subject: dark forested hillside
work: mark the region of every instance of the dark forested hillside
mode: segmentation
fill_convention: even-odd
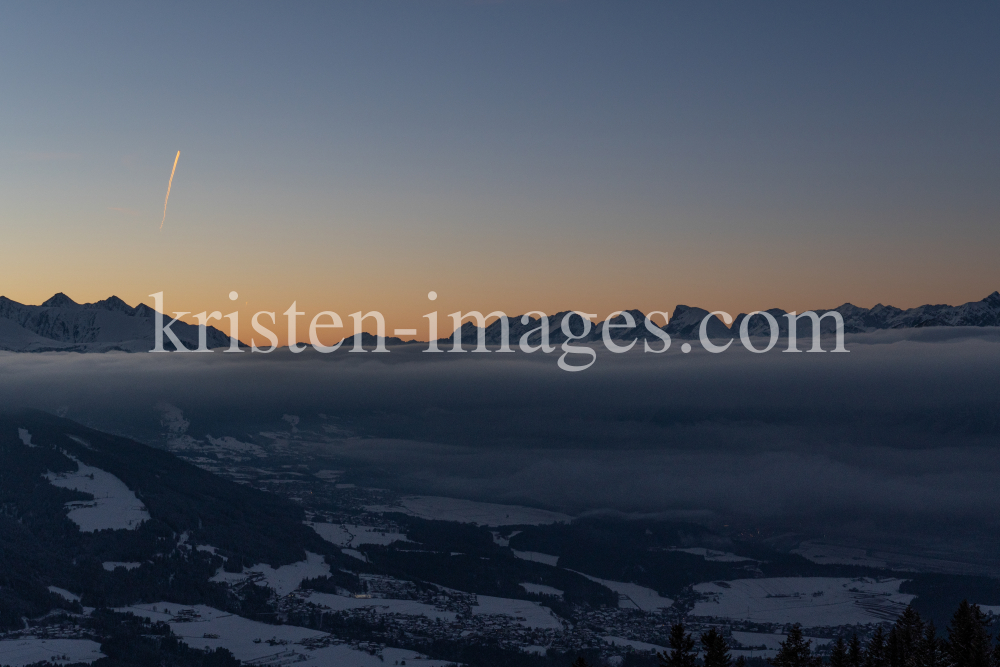
[[[227,557],[229,568],[263,562],[276,567],[304,559],[306,549],[338,559],[337,551],[302,523],[303,510],[289,501],[215,476],[162,451],[122,438],[105,434],[41,412],[32,411],[0,416],[0,628],[19,627],[22,617],[33,617],[55,608],[78,609],[78,604],[48,591],[49,585],[73,591],[89,606],[122,605],[145,599],[172,599],[186,603],[206,602],[226,607],[226,588],[208,581]],[[53,485],[45,475],[77,471],[78,462],[113,474],[134,492],[151,516],[134,530],[99,530],[86,533],[67,517],[66,503],[91,500],[93,496]],[[106,571],[102,562],[143,562],[143,568]],[[215,552],[176,548],[181,540],[215,547]]]

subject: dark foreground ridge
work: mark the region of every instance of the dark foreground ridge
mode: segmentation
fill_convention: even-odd
[[[128,439],[104,433],[34,410],[0,416],[0,630],[21,627],[23,617],[35,617],[66,605],[66,600],[48,590],[49,585],[75,592],[86,606],[126,606],[142,600],[166,596],[179,603],[241,606],[227,594],[225,586],[207,581],[225,561],[233,565],[263,563],[276,567],[304,560],[307,550],[340,559],[339,553],[303,524],[303,510],[290,501],[216,476],[167,453]],[[150,516],[135,529],[83,531],[67,516],[66,503],[92,501],[89,495],[50,483],[49,475],[76,471],[81,464],[111,473],[132,490]],[[121,576],[105,570],[103,562],[141,563],[145,566]],[[177,550],[178,542],[213,545],[213,551]]]
[[[595,515],[551,524],[491,526],[415,517],[389,506],[369,507],[366,490],[324,481],[330,462],[289,466],[304,459],[300,450],[273,451],[248,467],[273,481],[282,469],[296,484],[269,484],[270,492],[208,472],[172,454],[35,410],[0,415],[0,633],[24,639],[73,635],[98,641],[107,659],[99,667],[152,664],[233,666],[237,661],[224,650],[202,651],[184,645],[178,637],[199,648],[218,636],[192,621],[214,614],[257,621],[254,632],[266,645],[281,624],[322,633],[323,645],[350,644],[352,650],[379,651],[392,646],[467,665],[521,665],[567,667],[581,652],[596,666],[618,651],[604,637],[629,637],[648,646],[668,646],[670,623],[681,622],[736,631],[775,632],[783,627],[693,614],[693,607],[706,599],[695,587],[708,585],[723,592],[745,580],[851,578],[837,586],[870,587],[886,580],[910,601],[911,611],[888,595],[858,592],[864,625],[812,627],[806,637],[878,637],[879,629],[916,612],[945,629],[962,600],[1000,606],[1000,579],[899,571],[862,565],[819,564],[753,536],[728,538],[700,525],[669,520]],[[124,526],[113,510],[102,514],[114,524],[88,530],[77,511],[112,497],[101,488],[91,494],[58,485],[62,474],[97,481],[111,475],[135,497],[127,510],[144,512],[141,521]],[[277,590],[256,572],[318,559],[328,575],[301,575],[292,589]],[[307,518],[333,528],[395,537],[362,541],[343,550],[302,522]],[[644,610],[612,588],[618,582],[640,587],[667,606]],[[296,660],[322,646],[274,642],[273,654]],[[644,650],[626,653],[627,666],[657,665],[656,656]],[[538,628],[517,621],[525,609],[538,611],[546,622]],[[142,604],[161,615],[148,621],[122,612]],[[384,614],[366,607],[391,602],[411,607]],[[523,601],[518,611],[488,607],[498,600]],[[812,593],[795,604],[825,604]],[[524,651],[531,646],[551,647],[541,654]],[[963,626],[977,632],[978,615]],[[896,664],[871,662],[867,667],[892,667]]]

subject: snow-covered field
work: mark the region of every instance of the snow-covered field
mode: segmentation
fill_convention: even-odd
[[[134,530],[150,517],[143,504],[127,486],[115,476],[100,469],[86,465],[70,456],[78,464],[78,471],[70,473],[49,473],[45,476],[54,486],[76,490],[94,496],[94,501],[78,501],[65,504],[69,508],[68,517],[79,526],[82,532],[92,532],[105,529],[117,529]]]
[[[519,585],[529,593],[541,595],[548,595],[561,598],[565,591],[549,586],[531,583],[520,583]]]
[[[697,602],[689,615],[778,623],[801,623],[806,626],[862,624],[895,619],[915,596],[898,592],[902,579],[879,580],[864,578],[787,577],[752,579],[696,584],[693,589],[707,598]]]
[[[129,570],[135,569],[140,567],[142,563],[136,562],[125,562],[110,561],[101,563],[104,570],[111,572],[120,567]]]
[[[0,641],[0,665],[18,667],[44,661],[48,661],[57,664],[64,664],[84,662],[91,663],[106,656],[100,652],[100,643],[84,639],[42,639],[31,637],[24,637],[20,639]]]
[[[524,531],[518,530],[510,532],[505,538],[500,531],[491,531],[494,543],[502,547],[509,547],[509,543],[512,538]]]
[[[666,647],[644,642],[613,636],[606,636],[602,639],[609,644],[616,646],[630,647],[638,651],[647,652],[657,652],[670,651]]]
[[[363,562],[368,562],[367,556],[363,553],[357,550],[348,548],[341,549],[342,553],[357,559]]]
[[[546,564],[554,567],[558,564],[559,556],[552,555],[536,552],[512,550],[515,557],[525,560]]]
[[[308,602],[328,608],[335,611],[368,608],[377,613],[423,616],[433,619],[440,619],[444,621],[453,621],[457,618],[455,612],[439,610],[433,606],[416,601],[381,598],[360,598],[315,592],[310,592],[305,598]]]
[[[736,562],[751,561],[756,562],[755,559],[739,556],[735,554],[704,548],[675,548],[670,551],[681,552],[701,556],[707,561],[720,562]]]
[[[206,606],[184,607],[169,603],[138,605],[117,610],[169,623],[173,632],[192,648],[213,650],[219,647],[228,649],[240,660],[262,666],[297,663],[319,666],[384,667],[403,660],[419,660],[418,664],[431,667],[444,667],[445,662],[424,659],[417,652],[391,648],[384,649],[380,658],[341,643],[326,633],[290,625],[268,625],[223,612]]]
[[[739,646],[745,649],[763,649],[776,651],[780,648],[780,644],[786,639],[786,634],[766,633],[758,633],[735,631],[731,632],[733,640],[739,644]],[[807,640],[811,640],[814,647],[825,645],[833,641],[829,639],[810,637],[806,637]]]
[[[460,499],[429,496],[408,496],[401,499],[399,507],[389,506],[375,506],[367,508],[371,511],[390,512],[400,512],[425,519],[461,522],[493,527],[509,525],[542,525],[571,521],[572,517],[560,513],[528,507],[480,502]]]
[[[401,533],[385,532],[370,526],[360,526],[348,524],[313,523],[306,522],[311,528],[325,540],[339,547],[356,547],[364,544],[387,545],[397,541],[407,541],[406,535]]]
[[[81,600],[80,596],[72,593],[64,589],[53,586],[48,586],[49,591],[58,595],[69,601],[74,601],[78,602]]]
[[[670,607],[673,603],[672,599],[660,596],[655,590],[635,584],[602,579],[585,574],[581,572],[577,573],[618,593],[619,597],[619,608],[633,608],[648,612],[656,612]]]
[[[285,596],[297,589],[303,579],[312,578],[329,575],[330,570],[323,556],[306,551],[307,560],[280,567],[275,569],[265,564],[259,564],[246,569],[241,573],[226,572],[221,568],[211,580],[217,582],[235,583],[248,579],[259,581],[275,590],[279,596]]]
[[[812,542],[804,542],[790,552],[800,555],[813,562],[820,564],[845,564],[881,568],[889,567],[889,563],[882,559],[870,556],[866,549],[829,545]]]
[[[488,596],[477,595],[477,605],[471,607],[472,614],[481,615],[501,615],[513,617],[522,625],[529,628],[562,630],[563,626],[562,622],[548,609],[536,602]]]
[[[359,598],[311,591],[300,595],[310,603],[334,610],[369,609],[377,613],[419,616],[446,621],[455,621],[457,616],[455,612],[438,609],[431,605],[411,600],[401,600],[385,598]],[[509,617],[521,625],[531,628],[559,630],[563,628],[562,622],[547,608],[533,601],[477,595],[477,604],[470,607],[470,611],[476,615],[499,615]]]

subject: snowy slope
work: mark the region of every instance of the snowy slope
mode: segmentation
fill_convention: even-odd
[[[0,664],[12,667],[22,667],[26,665],[47,661],[59,665],[75,663],[91,663],[106,656],[100,652],[100,645],[92,640],[80,639],[44,639],[33,637],[23,637],[18,639],[0,641]]]
[[[399,512],[426,519],[462,522],[492,527],[515,525],[542,525],[571,521],[573,517],[563,514],[530,507],[497,504],[451,498],[430,496],[409,496],[401,499],[400,506],[371,506],[365,509],[381,512]]]
[[[68,518],[75,522],[83,532],[93,532],[106,529],[119,530],[135,530],[150,517],[143,504],[129,488],[119,479],[106,471],[84,464],[74,457],[69,456],[79,466],[76,472],[59,474],[49,473],[46,477],[53,486],[71,489],[92,495],[93,501],[78,501],[67,503]]]
[[[377,614],[397,614],[413,616],[422,616],[432,619],[451,622],[456,620],[457,616],[455,612],[438,609],[434,606],[417,601],[385,598],[359,598],[316,592],[304,593],[309,603],[315,604],[325,608],[337,611],[356,609],[369,609]]]
[[[311,527],[326,541],[340,547],[355,547],[366,544],[381,545],[388,545],[397,541],[408,541],[405,534],[380,531],[376,527],[345,524],[315,523],[306,523]]]
[[[877,580],[866,578],[784,577],[712,582],[695,585],[693,590],[705,597],[696,603],[689,615],[773,623],[799,623],[811,627],[819,626],[875,623],[895,619],[915,596],[898,592],[902,579]]]
[[[326,564],[324,557],[307,551],[307,560],[280,567],[276,569],[266,564],[259,564],[245,570],[241,573],[226,572],[222,568],[211,580],[216,582],[235,583],[249,579],[274,589],[279,596],[285,596],[297,589],[304,579],[326,576],[330,574],[329,565]]]
[[[318,631],[290,625],[270,625],[229,614],[207,606],[184,607],[174,604],[173,603],[144,604],[118,609],[155,621],[167,622],[184,643],[194,648],[213,650],[220,647],[230,650],[238,660],[254,664],[303,664],[307,666],[330,666],[383,667],[404,660],[419,660],[418,664],[428,667],[443,667],[446,662],[428,660],[414,651],[392,648],[383,649],[380,656],[357,650],[328,634]]]
[[[635,584],[602,579],[571,570],[581,575],[614,591],[619,594],[619,608],[633,608],[648,612],[656,612],[670,607],[674,604],[672,599],[660,596],[658,592],[652,589]]]
[[[481,595],[477,595],[477,605],[472,606],[469,610],[475,615],[497,615],[508,616],[516,619],[519,624],[529,628],[562,630],[563,626],[562,622],[548,609],[536,602]]]
[[[154,347],[155,311],[142,304],[134,308],[114,296],[92,304],[78,304],[61,292],[39,306],[25,305],[0,296],[0,350],[27,352],[59,351],[92,352],[122,351],[129,352],[147,352]],[[171,328],[186,347],[193,349],[198,346],[198,327],[178,321]],[[228,347],[230,338],[214,327],[206,327],[206,338],[209,348]],[[167,317],[163,323],[169,323],[172,318]]]

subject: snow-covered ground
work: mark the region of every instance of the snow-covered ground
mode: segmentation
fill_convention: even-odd
[[[29,431],[22,428],[18,428],[18,434],[20,439],[25,446],[30,447],[36,447],[36,445],[32,444],[32,437]]]
[[[370,526],[360,526],[348,524],[313,523],[306,522],[311,528],[325,540],[339,547],[356,547],[364,544],[387,545],[397,541],[407,541],[406,535],[401,533],[386,532]]]
[[[733,657],[748,657],[769,658],[774,657],[780,647],[780,643],[785,640],[786,635],[780,634],[757,633],[732,631],[732,638],[738,646],[730,650]],[[613,636],[604,636],[604,641],[615,646],[629,646],[638,651],[653,652],[669,651],[666,647],[639,641]],[[807,637],[805,638],[812,641],[814,647],[829,644],[833,640]]]
[[[117,610],[169,623],[173,632],[191,647],[211,650],[220,647],[230,650],[238,660],[262,665],[301,663],[318,666],[384,667],[403,660],[419,660],[418,664],[430,667],[444,667],[445,662],[428,660],[416,652],[391,648],[384,649],[381,658],[356,650],[325,633],[290,625],[268,625],[223,612],[206,606],[184,607],[169,603],[138,605]]]
[[[94,496],[94,501],[77,501],[65,504],[69,508],[68,517],[84,532],[93,532],[104,529],[125,530],[134,530],[150,517],[143,504],[123,482],[113,475],[98,468],[86,465],[70,456],[78,464],[78,471],[69,473],[48,473],[46,477],[54,486],[76,490]]]
[[[613,636],[606,636],[602,639],[609,644],[616,646],[627,646],[639,651],[648,652],[657,652],[670,651],[666,647],[639,641]]]
[[[335,611],[368,608],[377,613],[423,616],[433,619],[440,619],[444,621],[453,621],[457,618],[455,612],[439,610],[431,605],[411,600],[402,600],[382,598],[360,598],[315,592],[310,592],[306,597],[308,602],[328,608]]]
[[[542,563],[555,567],[559,561],[559,556],[552,555],[536,552],[512,550],[514,555],[519,559]]]
[[[503,535],[500,531],[491,531],[494,543],[502,547],[509,547],[510,539],[524,531],[516,530],[511,532],[505,537]]]
[[[519,585],[529,593],[554,596],[560,598],[564,595],[564,591],[545,585],[530,583],[520,583]]]
[[[350,556],[359,560],[363,562],[368,562],[367,556],[363,553],[357,550],[348,548],[344,548],[340,550],[346,555]]]
[[[790,552],[800,555],[813,562],[820,564],[846,564],[880,568],[885,568],[890,565],[887,561],[870,555],[866,549],[829,545],[812,542],[804,542]]]
[[[585,574],[581,572],[577,573],[618,593],[619,597],[619,608],[634,608],[649,612],[656,612],[670,607],[673,603],[672,599],[660,596],[655,590],[635,584],[602,579]]]
[[[265,564],[260,564],[247,568],[241,573],[226,572],[221,568],[211,580],[217,582],[235,583],[248,579],[258,580],[276,591],[279,596],[285,596],[297,589],[303,579],[325,576],[330,575],[330,570],[323,556],[306,551],[307,560],[280,567],[275,569]]]
[[[785,634],[731,631],[732,639],[745,649],[763,649],[776,651],[780,648],[780,644],[787,638]],[[831,639],[825,638],[806,637],[804,638],[813,642],[813,647],[825,645],[831,642]]]
[[[121,562],[110,561],[101,563],[104,570],[111,572],[120,567],[129,570],[135,569],[140,567],[142,563],[136,562]]]
[[[79,663],[91,663],[106,656],[100,652],[100,643],[84,639],[43,639],[32,637],[24,637],[20,639],[0,641],[0,665],[18,667],[44,661],[60,664]]]
[[[681,552],[701,556],[707,561],[720,562],[736,562],[751,561],[756,562],[756,560],[751,558],[739,556],[733,553],[725,552],[704,548],[675,548],[670,551]]]
[[[367,608],[377,613],[410,615],[450,621],[456,620],[456,612],[440,610],[431,605],[411,600],[400,600],[385,598],[359,598],[315,592],[302,593],[308,602],[335,610],[343,610]],[[499,615],[509,617],[525,627],[543,629],[563,630],[563,624],[549,609],[533,601],[477,595],[477,604],[470,607],[472,613],[478,615]]]
[[[562,622],[548,609],[533,601],[519,600],[481,595],[477,595],[477,605],[471,607],[471,613],[479,615],[501,615],[513,617],[522,625],[529,628],[562,630],[563,626]]]
[[[62,597],[67,600],[79,602],[81,600],[80,596],[72,593],[64,589],[53,586],[49,586],[48,589],[51,593],[54,593]]]
[[[400,499],[400,506],[375,506],[366,508],[371,511],[388,512],[400,512],[425,519],[461,522],[493,527],[509,525],[542,525],[571,521],[572,517],[560,513],[528,507],[481,502],[451,498],[428,496],[408,496]]]
[[[859,624],[894,620],[915,596],[898,592],[902,579],[879,580],[864,578],[785,577],[777,578],[745,579],[723,582],[700,583],[694,586],[694,590],[707,598],[697,602],[689,615],[777,623],[801,623],[806,626],[817,626]]]

